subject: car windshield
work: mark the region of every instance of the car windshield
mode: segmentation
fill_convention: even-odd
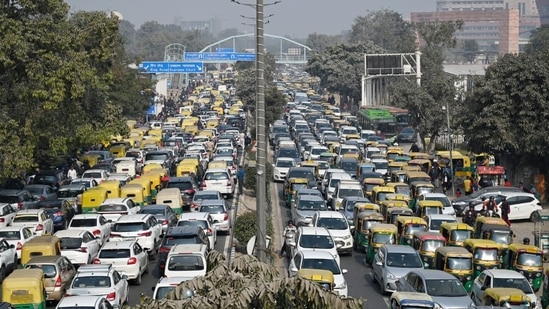
[[[133,232],[142,231],[147,229],[146,224],[141,222],[130,222],[126,223],[118,223],[114,224],[113,231],[116,232]]]
[[[0,231],[0,237],[1,239],[12,240],[19,240],[21,235],[20,232],[21,231]]]
[[[167,188],[177,188],[183,191],[186,190],[193,189],[193,185],[192,183],[187,181],[182,181],[184,182],[168,182]]]
[[[44,193],[44,188],[40,187],[29,187],[31,186],[24,188],[31,193],[33,195],[40,195]]]
[[[409,253],[388,253],[386,263],[386,265],[390,267],[405,268],[419,268],[423,267],[423,263],[417,254]]]
[[[388,167],[389,163],[384,161],[382,162],[373,162],[374,166],[375,164],[376,170],[383,169],[388,169]]]
[[[467,239],[472,238],[472,231],[468,230],[454,230],[451,232],[451,236],[450,240],[459,242],[464,241]]]
[[[203,270],[205,267],[204,262],[201,256],[195,255],[175,255],[171,256],[167,264],[168,270],[173,271],[188,271]]]
[[[93,219],[73,219],[70,224],[70,227],[93,227],[97,225],[97,221],[94,217]]]
[[[421,224],[408,224],[407,226],[406,224],[405,234],[410,235],[412,235],[417,232],[424,232],[425,230],[425,225]]]
[[[99,254],[99,258],[108,259],[129,258],[130,256],[130,250],[128,249],[102,249]]]
[[[313,148],[311,152],[311,154],[316,155],[320,155],[320,154],[328,151],[328,149],[326,148]]]
[[[158,300],[160,300],[166,298],[167,294],[175,289],[175,286],[170,286],[166,287],[159,287],[156,291],[155,299]],[[80,308],[79,306],[78,308]]]
[[[106,276],[101,276],[95,275],[93,276],[80,276],[75,278],[72,285],[72,288],[77,289],[81,288],[85,289],[94,288],[106,288],[111,287],[111,281],[110,277]]]
[[[340,188],[338,196],[341,197],[363,197],[363,191],[360,189],[350,189]]]
[[[350,154],[356,153],[358,152],[357,148],[347,147],[343,148],[341,148],[339,153],[341,154],[339,155]]]
[[[356,171],[357,162],[351,161],[347,161],[349,162],[341,162],[341,168],[346,171]]]
[[[348,228],[348,224],[346,219],[344,218],[331,218],[328,217],[324,218],[319,218],[317,221],[316,226],[319,227],[325,227],[326,229],[333,230],[344,230]]]
[[[99,212],[126,212],[127,210],[126,206],[124,205],[103,205],[99,207]]]
[[[431,296],[440,297],[455,297],[468,296],[467,292],[459,280],[455,279],[437,279],[433,280],[426,280],[426,285],[427,289],[426,293]]]
[[[478,248],[474,250],[474,260],[491,261],[495,261],[499,260],[498,252],[497,248]]]
[[[313,179],[315,178],[313,172],[308,170],[293,170],[289,172],[288,178],[302,178]]]
[[[164,237],[163,241],[163,245],[168,246],[173,246],[183,244],[201,244],[201,242],[197,235],[181,235],[179,236],[168,236]]]
[[[372,241],[377,244],[394,244],[395,242],[395,235],[392,233],[385,233],[377,232],[375,233],[374,233]]]
[[[437,248],[445,246],[444,245],[444,241],[442,240],[424,240],[421,246],[421,250],[427,252],[435,252]]]
[[[225,212],[224,206],[222,205],[202,205],[200,208],[199,212],[204,212],[212,214],[221,214]]]
[[[534,294],[534,293],[531,286],[527,280],[526,278],[493,278],[493,287],[502,288],[515,288],[521,290],[526,294]]]
[[[83,191],[81,190],[60,190],[58,193],[58,198],[68,198],[77,197],[78,195],[83,193]]]
[[[286,157],[295,158],[299,157],[299,155],[298,151],[292,148],[288,149],[284,148],[281,148],[279,151],[277,156],[280,157]]]
[[[500,244],[510,244],[512,240],[512,232],[500,231],[493,231],[491,234],[491,240],[492,240]]]
[[[412,134],[416,132],[415,131],[413,128],[403,128],[400,133]]]
[[[538,254],[523,252],[524,253],[519,253],[517,263],[517,265],[539,267],[543,265],[542,259],[542,255]]]
[[[403,194],[409,196],[411,195],[411,189],[407,186],[395,186],[395,190],[397,194]]]
[[[440,229],[441,224],[448,222],[456,222],[455,220],[449,221],[451,220],[443,219],[431,219],[430,222],[430,230],[439,231]]]
[[[293,167],[294,165],[294,161],[284,160],[278,160],[276,164],[276,167],[281,167],[286,168]]]
[[[80,249],[82,244],[82,240],[81,238],[73,237],[62,237],[60,238],[61,248],[63,250],[76,249]]]
[[[472,260],[471,258],[463,257],[448,257],[447,260],[447,268],[453,270],[472,270]]]
[[[49,278],[55,278],[57,274],[57,271],[55,265],[49,264],[30,264],[25,267],[28,269],[42,269],[42,270],[44,273],[44,277],[48,279]]]
[[[299,246],[303,248],[327,249],[331,249],[334,248],[334,244],[331,236],[327,235],[302,235],[299,242]]]
[[[149,214],[155,216],[165,216],[164,209],[155,207],[144,207],[138,212],[141,214]]]
[[[155,160],[159,160],[164,161],[169,159],[169,158],[168,154],[164,153],[147,153],[145,157],[145,161]],[[198,137],[194,139],[198,141]]]
[[[327,210],[326,203],[322,200],[314,201],[300,200],[297,206],[298,211],[299,210],[317,210],[321,211],[323,210]]]
[[[184,221],[179,221],[177,224],[177,226],[198,226],[204,228],[202,229],[206,229],[208,228],[208,224],[206,221],[202,220],[182,220]]]
[[[38,222],[39,220],[37,215],[19,215],[14,218],[13,222]]]
[[[224,180],[229,179],[227,172],[207,172],[205,176],[205,180]]]
[[[305,268],[316,269],[321,269],[330,271],[335,275],[340,274],[341,272],[339,267],[335,259],[307,259],[307,258],[302,261],[301,269]]]
[[[450,200],[446,197],[427,197],[426,200],[438,201],[442,203],[444,208],[452,207]]]

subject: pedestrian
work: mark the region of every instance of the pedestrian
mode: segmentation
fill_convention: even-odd
[[[540,200],[539,199],[539,195],[534,185],[535,184],[531,184],[530,189],[530,193],[534,195],[536,199]]]
[[[439,165],[433,165],[430,171],[429,172],[429,176],[431,177],[431,181],[434,185],[436,189],[437,188],[439,187],[440,173],[438,166]]]
[[[460,198],[462,194],[462,193],[459,188],[457,188],[455,194],[456,198]]]
[[[512,187],[512,183],[506,178],[504,180],[504,186],[507,187]]]
[[[479,187],[478,182],[475,176],[472,181],[472,186],[473,192],[475,192],[479,190]]]
[[[503,196],[501,202],[501,212],[502,218],[510,228],[511,224],[509,220],[508,215],[510,212],[510,205],[505,196]]]
[[[450,178],[449,174],[446,172],[444,172],[442,178],[442,189],[444,194],[446,194],[446,191],[451,188]]]
[[[74,165],[71,165],[71,166],[67,173],[67,178],[71,179],[69,180],[73,180],[77,178],[78,178],[76,168],[75,170]]]
[[[523,183],[524,182],[519,182],[518,188],[524,191],[525,189]]]
[[[473,190],[472,181],[470,176],[467,176],[463,183],[463,184],[465,195],[469,195],[472,194]]]
[[[410,152],[420,152],[420,150],[416,143],[413,143],[410,149]]]
[[[244,168],[240,165],[238,170],[236,174],[237,178],[239,194],[243,194],[243,184],[244,180],[245,172]]]
[[[286,238],[289,232],[290,233],[294,233],[296,232],[296,228],[293,221],[291,220],[289,220],[287,225],[284,230],[283,235],[283,243],[279,256],[281,258],[286,250]]]

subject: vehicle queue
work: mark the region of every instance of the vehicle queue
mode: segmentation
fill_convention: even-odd
[[[378,130],[360,127],[356,117],[336,110],[331,104],[310,100],[308,94],[302,93],[286,106],[283,119],[276,121],[270,128],[269,138],[273,151],[273,181],[282,183],[282,196],[286,207],[290,209],[291,220],[285,230],[285,245],[282,252],[289,260],[288,275],[293,277],[303,271],[308,278],[316,278],[319,283],[343,297],[348,297],[348,288],[344,277],[348,270],[342,268],[339,255],[361,254],[371,270],[373,280],[379,284],[382,292],[390,295],[390,308],[468,308],[480,306],[515,308],[545,308],[549,303],[549,288],[543,266],[543,251],[537,246],[515,242],[515,235],[507,222],[501,218],[502,197],[511,198],[509,220],[532,219],[540,212],[539,200],[532,194],[510,187],[504,187],[499,176],[502,169],[491,167],[484,159],[492,157],[486,154],[470,157],[453,152],[455,168],[453,177],[465,179],[474,177],[477,169],[471,162],[477,162],[483,174],[484,187],[472,194],[452,201],[440,191],[440,184],[428,173],[435,165],[449,172],[450,153],[442,151],[432,155],[425,153],[406,151],[396,143],[398,135],[388,139]],[[464,214],[469,209],[476,209],[478,214],[470,224],[461,223],[456,216]],[[488,197],[497,197],[496,209],[486,212],[482,209]],[[327,279],[326,271],[332,272],[334,279]],[[541,300],[535,293],[543,289]],[[486,185],[489,174],[493,182]]]
[[[0,189],[0,264],[0,280],[2,284],[2,300],[15,308],[44,308],[54,302],[58,308],[120,308],[130,300],[130,285],[141,285],[144,274],[156,271],[162,276],[154,290],[154,298],[161,299],[180,282],[207,273],[207,257],[217,241],[217,234],[230,233],[229,209],[225,200],[234,196],[237,185],[236,178],[241,150],[245,145],[245,115],[242,102],[226,92],[220,92],[208,86],[200,86],[180,104],[179,110],[169,113],[165,119],[138,125],[136,121],[128,121],[130,136],[113,138],[82,153],[66,173],[60,170],[39,170],[23,189]]]

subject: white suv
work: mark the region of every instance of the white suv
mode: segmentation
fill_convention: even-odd
[[[192,277],[171,277],[169,278],[165,277],[161,277],[154,288],[153,297],[153,299],[158,300],[165,299],[167,294],[176,288],[180,283],[193,279]]]
[[[192,212],[190,213],[185,213],[181,214],[177,223],[177,226],[200,226],[204,231],[209,241],[209,249],[214,251],[217,238],[217,232],[214,226],[214,222],[213,218],[210,213],[202,212]]]
[[[87,230],[91,232],[96,238],[97,236],[101,245],[108,241],[111,231],[111,225],[108,221],[103,215],[95,213],[88,213],[86,214],[78,214],[73,217],[68,227],[69,229],[73,228]]]
[[[341,180],[336,186],[332,196],[331,208],[334,210],[339,211],[340,206],[342,202],[344,197],[353,197],[364,198],[364,194],[363,189],[359,182],[355,180]]]
[[[131,198],[107,198],[99,207],[98,213],[103,215],[107,220],[115,221],[119,219],[123,215],[131,215],[136,214],[140,211],[140,206],[135,204]]]
[[[318,227],[323,227],[327,229],[330,233],[336,245],[337,251],[340,253],[344,252],[350,255],[354,254],[353,253],[353,238],[349,227],[348,222],[344,214],[340,212],[332,211],[318,211],[314,216],[312,222],[313,226]]]
[[[112,264],[115,269],[120,273],[127,276],[128,279],[133,280],[134,285],[141,285],[142,275],[149,271],[149,260],[146,251],[141,247],[137,241],[132,240],[128,241],[109,242],[104,245],[99,252],[98,257],[93,260],[93,264]]]
[[[213,190],[218,191],[225,197],[232,197],[235,191],[234,180],[228,171],[224,169],[208,169],[205,173],[203,178],[202,187],[203,190]]]
[[[110,237],[110,241],[138,240],[136,241],[148,252],[150,257],[154,259],[156,256],[161,239],[162,231],[162,224],[153,216],[149,214],[139,214],[135,215],[122,215],[117,222],[113,225]]]
[[[332,203],[333,194],[334,194],[337,185],[340,181],[345,180],[352,180],[352,178],[348,173],[344,172],[338,172],[336,173],[332,173],[327,183],[325,194],[326,195],[325,197],[328,203]]]
[[[333,241],[333,237],[327,229],[323,227],[315,227],[303,226],[299,227],[296,233],[296,252],[304,250],[326,251],[333,255],[339,266],[340,262],[340,258],[336,248],[335,242]]]
[[[65,297],[85,295],[100,295],[105,297],[114,308],[121,308],[128,301],[129,287],[125,275],[121,275],[113,268],[111,264],[105,264],[103,265],[89,265],[80,267],[69,288],[66,292]]]
[[[166,277],[189,277],[193,278],[199,276],[204,276],[207,271],[207,255],[208,249],[206,245],[200,244],[193,244],[189,245],[175,245],[168,254],[164,275]]]

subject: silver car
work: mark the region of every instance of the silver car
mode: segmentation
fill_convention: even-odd
[[[397,288],[395,282],[400,278],[412,270],[423,270],[423,264],[417,251],[413,247],[402,245],[384,245],[379,250],[375,256],[375,261],[372,266],[373,270],[373,279],[378,282],[383,293],[394,292]]]
[[[204,200],[199,208],[199,212],[205,212],[210,214],[213,220],[213,225],[216,229],[216,232],[230,233],[230,229],[229,214],[225,204],[225,200]]]
[[[292,207],[291,211],[294,222],[297,226],[307,226],[311,225],[312,219],[316,211],[328,210],[325,200],[322,197],[313,195],[303,195],[298,197],[295,203],[295,207]]]
[[[423,270],[413,270],[396,282],[397,287],[397,291],[415,292],[428,294],[442,309],[460,309],[472,307],[474,304],[460,281],[453,275],[440,270],[421,269]]]

